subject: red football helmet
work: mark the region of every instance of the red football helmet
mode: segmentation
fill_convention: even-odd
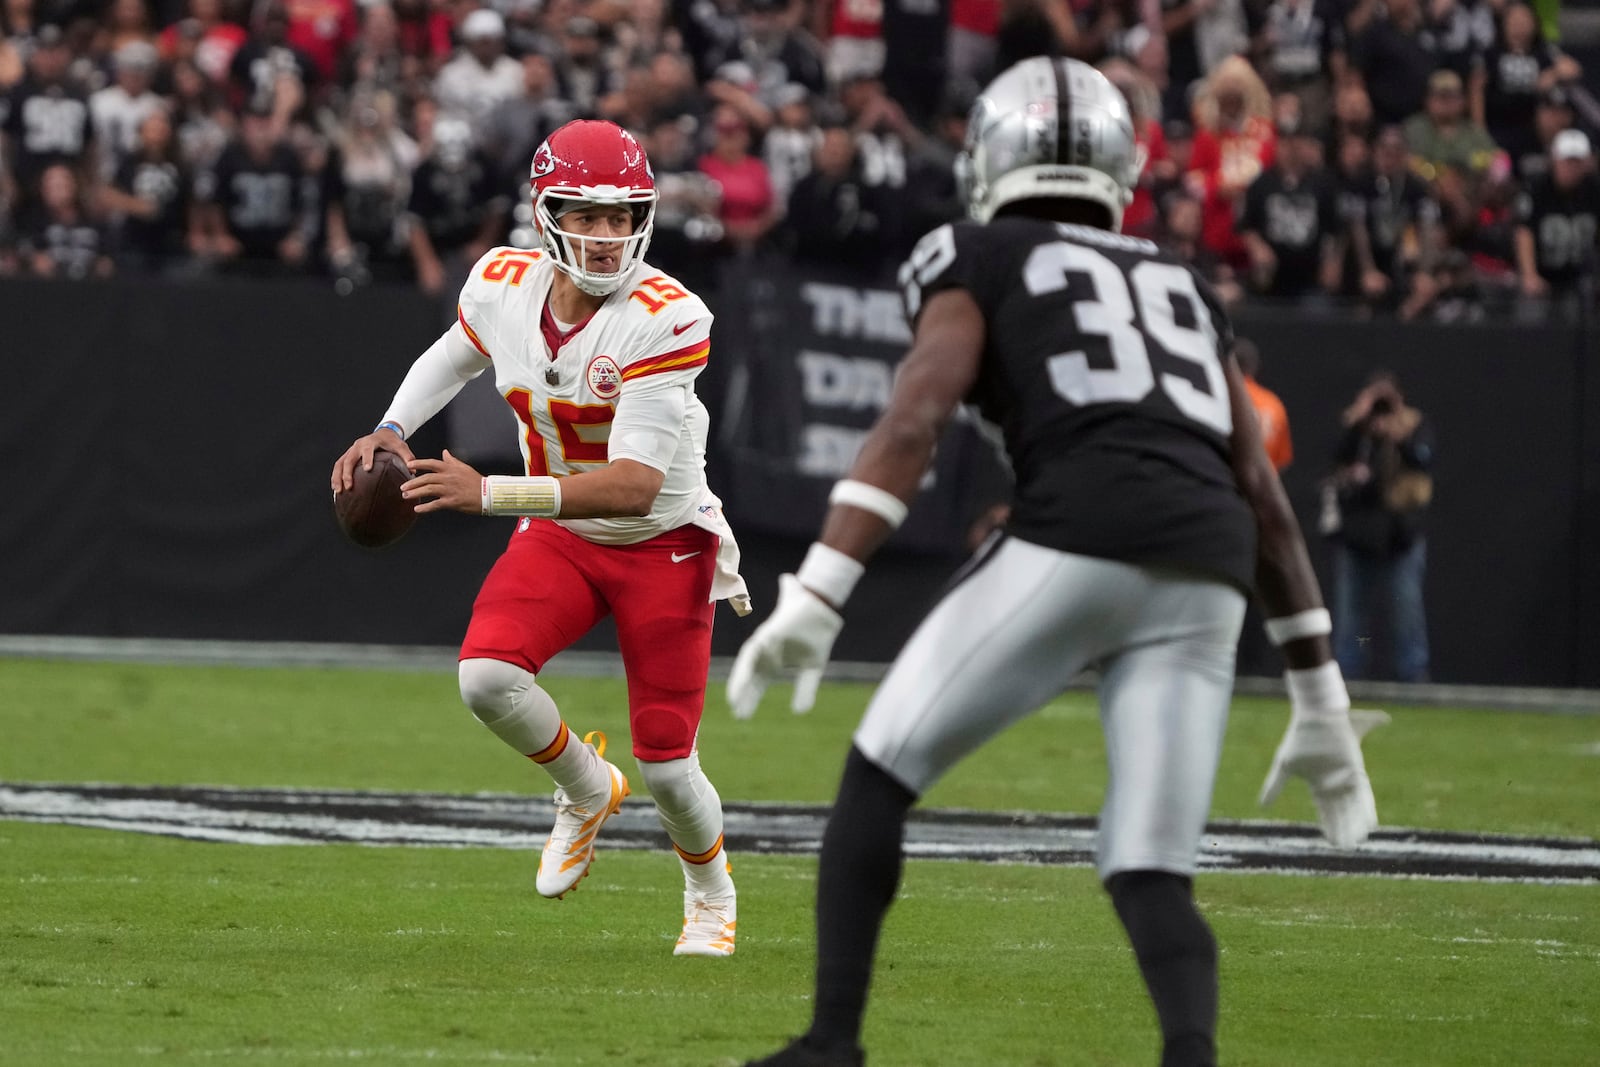
[[[557,268],[567,274],[581,290],[592,295],[606,295],[616,290],[644,255],[652,234],[657,194],[653,175],[644,150],[633,135],[614,123],[601,120],[573,120],[552,133],[534,154],[530,173],[535,218],[543,245]],[[632,235],[617,240],[624,244],[618,270],[606,274],[589,270],[583,260],[582,241],[596,241],[561,229],[557,219],[581,204],[621,205],[627,207],[635,217]]]

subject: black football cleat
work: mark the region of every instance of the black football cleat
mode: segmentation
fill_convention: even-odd
[[[859,1048],[820,1048],[809,1043],[803,1036],[771,1056],[746,1062],[745,1067],[864,1067],[865,1053]]]

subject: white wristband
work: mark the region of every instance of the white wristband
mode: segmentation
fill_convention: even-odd
[[[1332,660],[1314,668],[1286,671],[1284,676],[1293,714],[1297,717],[1339,715],[1345,714],[1351,705],[1348,691],[1338,663]]]
[[[796,580],[838,609],[844,605],[865,568],[863,563],[818,541],[811,545],[805,558],[795,574]]]
[[[1305,610],[1296,614],[1265,620],[1265,629],[1271,643],[1277,647],[1292,641],[1308,637],[1323,636],[1331,633],[1331,615],[1325,607]]]
[[[482,513],[486,515],[554,518],[560,516],[561,494],[558,478],[546,476],[524,477],[506,476],[487,476],[482,479],[481,488]]]
[[[844,479],[834,483],[829,496],[829,504],[842,504],[857,507],[872,513],[883,519],[892,529],[896,529],[902,524],[908,513],[908,506],[895,495],[881,488],[858,480]]]

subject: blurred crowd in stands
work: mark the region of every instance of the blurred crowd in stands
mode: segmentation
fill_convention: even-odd
[[[1600,200],[1594,146],[1600,115],[1578,63],[1555,46],[1555,11],[1514,0],[486,0],[0,0],[0,276],[68,277],[324,274],[344,289],[376,281],[446,293],[482,251],[497,243],[536,244],[526,192],[528,160],[547,133],[573,117],[608,117],[635,132],[649,151],[661,194],[651,259],[700,283],[730,258],[776,250],[799,260],[893,266],[927,228],[963,213],[952,169],[972,99],[988,77],[1025,56],[1055,52],[1097,63],[1127,96],[1147,159],[1124,229],[1167,244],[1201,268],[1229,300],[1276,300],[1362,313],[1468,321],[1517,307],[1592,299]]]

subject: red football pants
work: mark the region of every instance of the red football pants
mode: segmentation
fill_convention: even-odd
[[[608,614],[614,616],[628,687],[633,754],[644,761],[665,761],[690,755],[703,709],[714,608],[710,595],[719,538],[691,524],[633,545],[608,545],[591,542],[549,520],[523,519],[479,590],[459,658],[487,658],[513,663],[537,674],[551,657],[571,645]]]

